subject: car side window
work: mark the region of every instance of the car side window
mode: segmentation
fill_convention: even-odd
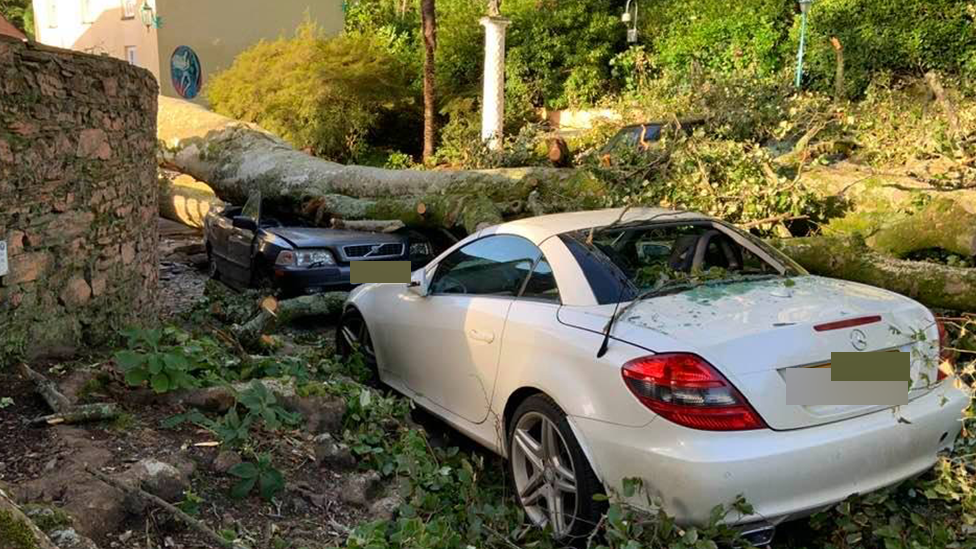
[[[260,217],[261,203],[261,196],[260,192],[252,193],[242,210],[240,216],[248,218],[258,222]]]
[[[516,296],[541,253],[531,242],[519,237],[508,235],[496,235],[475,241],[453,252],[438,264],[430,285],[430,294],[442,294]]]
[[[538,261],[526,284],[521,297],[555,302],[560,304],[560,297],[557,285],[551,267],[545,257],[541,256]]]

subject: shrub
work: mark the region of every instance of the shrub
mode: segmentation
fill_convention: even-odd
[[[663,67],[686,75],[695,65],[707,71],[727,73],[743,71],[764,75],[776,72],[790,59],[786,49],[795,1],[789,0],[745,0],[738,2],[729,2],[722,0],[687,0],[687,1],[652,4],[642,17],[644,35],[652,38],[657,61]]]
[[[380,37],[357,33],[347,33],[327,39],[313,23],[307,22],[299,27],[294,37],[260,42],[239,55],[230,68],[214,76],[206,89],[208,99],[217,112],[243,120],[256,123],[287,140],[294,146],[331,159],[342,161],[355,159],[365,148],[365,137],[383,114],[413,100],[408,88],[408,75],[399,59],[392,55]]]
[[[512,20],[507,39],[508,61],[521,67],[521,77],[529,90],[532,103],[553,108],[591,105],[613,90],[609,70],[609,61],[619,51],[624,49],[625,32],[619,21],[620,7],[610,0],[575,0],[571,2],[555,0],[507,0],[501,4],[504,14]]]
[[[883,71],[899,74],[920,75],[932,69],[953,73],[966,72],[971,76],[976,74],[976,33],[973,22],[976,16],[971,0],[889,0],[885,2],[865,2],[854,0],[817,0],[810,12],[806,69],[813,87],[832,91],[835,68],[835,55],[829,39],[837,36],[844,48],[846,85],[848,96],[857,97],[864,93],[873,76]],[[793,45],[798,40],[799,22],[798,18],[793,30]]]

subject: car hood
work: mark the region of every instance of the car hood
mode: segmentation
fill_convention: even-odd
[[[358,231],[353,231],[322,228],[298,227],[277,227],[263,229],[267,232],[284,239],[295,248],[308,248],[329,247],[359,244],[404,243],[405,238],[399,235]]]
[[[832,407],[828,413],[813,407],[784,407],[785,382],[780,372],[787,368],[829,363],[832,352],[896,350],[912,351],[912,375],[916,383],[908,398],[918,398],[936,374],[932,357],[937,355],[937,333],[931,314],[916,302],[888,291],[856,283],[811,276],[746,282],[698,288],[680,293],[643,300],[625,309],[613,328],[614,338],[632,343],[654,352],[691,352],[700,355],[726,375],[746,396],[773,428],[789,429],[817,424],[865,413],[877,407]],[[613,310],[613,305],[594,307],[562,307],[558,319],[565,324],[595,331],[602,331]],[[819,332],[813,329],[815,325],[864,316],[881,316],[881,321],[856,327],[866,336],[867,348],[857,349],[852,346],[853,327]],[[925,336],[914,338],[919,331]]]

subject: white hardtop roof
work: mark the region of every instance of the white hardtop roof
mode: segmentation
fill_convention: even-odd
[[[522,219],[501,224],[488,231],[498,234],[514,234],[529,239],[538,245],[551,236],[563,233],[610,225],[616,223],[623,224],[642,221],[703,220],[712,218],[699,213],[669,210],[661,208],[638,208],[618,208],[553,214]]]

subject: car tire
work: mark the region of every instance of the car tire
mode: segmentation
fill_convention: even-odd
[[[340,357],[347,358],[352,356],[358,346],[369,374],[370,382],[379,383],[378,366],[374,350],[372,346],[372,339],[367,325],[364,318],[358,310],[351,308],[343,313],[336,328],[336,352]]]
[[[525,399],[514,412],[508,433],[509,471],[514,484],[517,499],[528,517],[536,526],[549,528],[556,540],[569,543],[585,539],[592,532],[606,508],[605,502],[594,501],[594,496],[604,494],[605,490],[592,468],[570,426],[566,415],[551,398],[543,394],[536,394]],[[560,520],[558,510],[561,505],[562,511]]]

